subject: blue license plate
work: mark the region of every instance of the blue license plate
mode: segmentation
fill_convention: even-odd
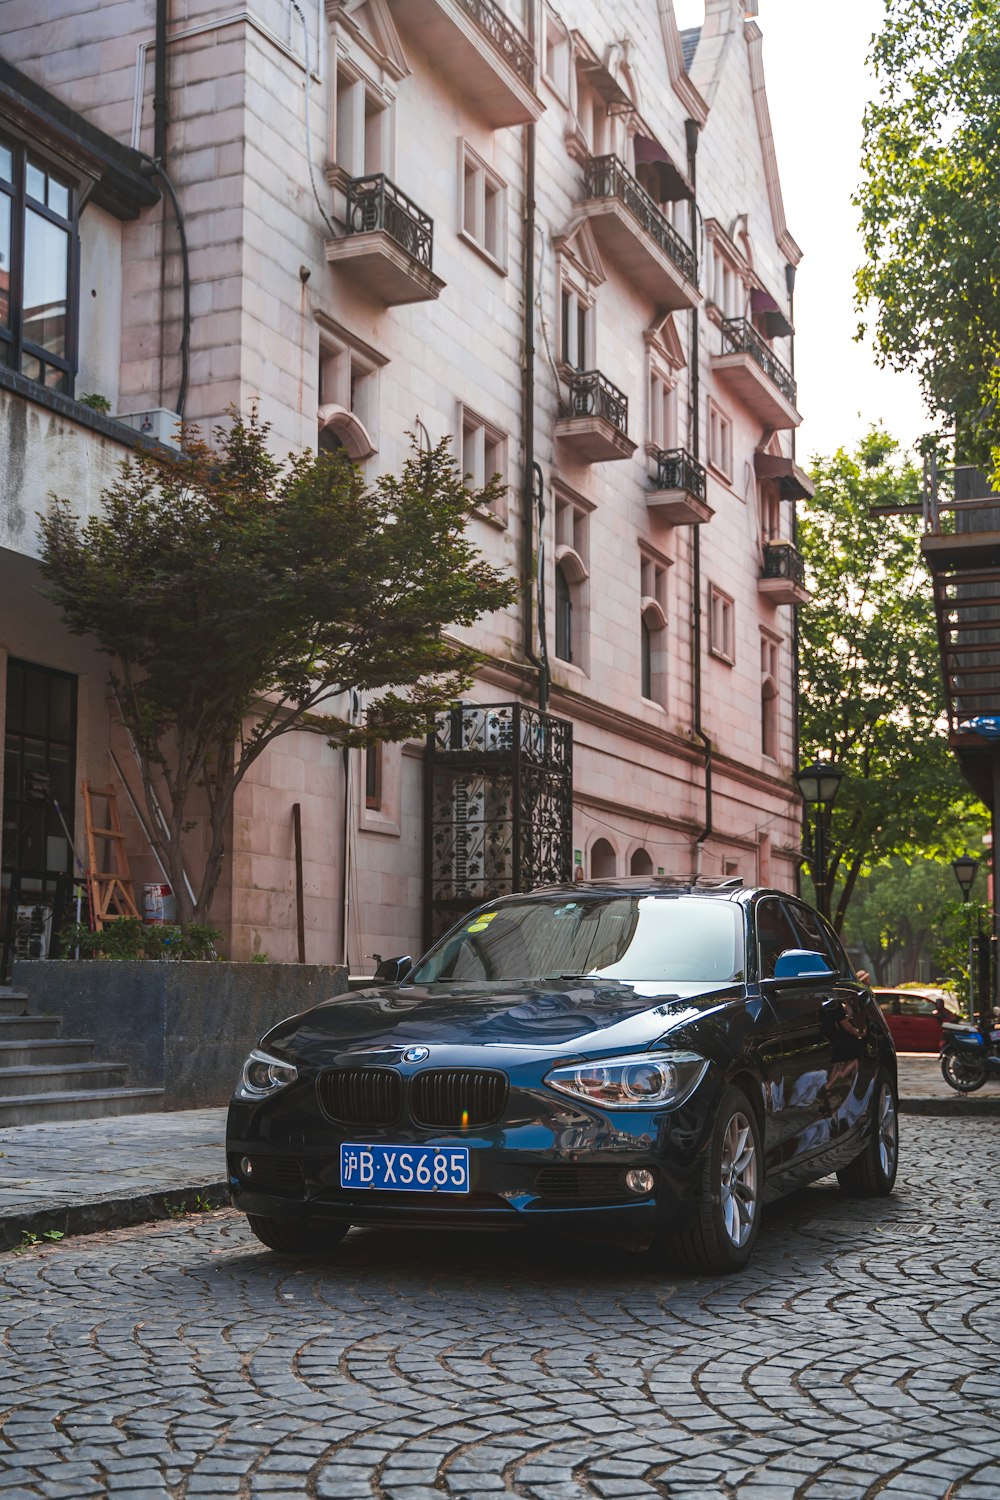
[[[345,1143],[340,1146],[341,1188],[451,1193],[460,1194],[469,1193],[469,1147],[397,1147]]]

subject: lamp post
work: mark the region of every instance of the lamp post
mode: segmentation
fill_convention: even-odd
[[[980,863],[967,852],[952,862],[952,868],[961,890],[963,903],[967,905],[970,901],[971,891]],[[970,1021],[975,1019],[975,987],[973,952],[978,961],[981,957],[981,934],[978,909],[977,910],[977,940],[974,944],[970,928],[968,942],[969,996],[968,1000]]]
[[[795,774],[795,780],[807,810],[811,807],[815,807],[815,826],[810,863],[818,910],[829,920],[830,914],[830,893],[827,888],[826,867],[826,839],[828,814],[836,799],[844,773],[835,763],[815,761]]]

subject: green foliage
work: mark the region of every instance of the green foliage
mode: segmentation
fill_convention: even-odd
[[[30,1250],[40,1248],[43,1242],[56,1243],[64,1238],[64,1231],[52,1229],[36,1234],[26,1229],[21,1229],[21,1241],[12,1248],[12,1254],[17,1255],[23,1254]]]
[[[127,961],[168,959],[202,961],[219,959],[216,945],[223,937],[219,930],[205,924],[191,923],[185,930],[173,925],[145,924],[138,918],[121,918],[110,923],[100,932],[92,931],[86,923],[70,923],[61,930],[59,938],[59,954],[62,959],[74,958],[78,949],[80,958]]]
[[[97,393],[89,393],[81,396],[78,399],[79,404],[101,413],[109,413],[111,410],[111,402],[101,394]]]
[[[817,495],[802,511],[798,535],[813,601],[800,615],[800,721],[801,761],[830,757],[847,772],[830,819],[824,888],[836,894],[830,912],[839,931],[861,872],[896,856],[950,857],[976,803],[961,778],[944,736],[943,699],[931,586],[920,559],[917,523],[906,516],[873,516],[873,505],[911,503],[919,493],[920,477],[886,432],[874,428],[851,455],[842,450],[813,466]],[[812,823],[808,820],[806,853],[812,859]]]
[[[873,314],[875,347],[884,364],[917,372],[930,409],[958,427],[963,458],[987,467],[1000,438],[1000,426],[993,404],[1000,393],[1000,280],[997,257],[1000,244],[1000,158],[995,147],[1000,134],[1000,0],[886,0],[885,20],[871,52],[880,92],[865,112],[861,183],[856,202],[860,208],[865,260],[857,275],[857,304],[863,321]]]
[[[446,438],[428,453],[414,448],[400,475],[383,474],[370,486],[346,456],[306,453],[279,464],[267,450],[268,427],[253,414],[216,430],[213,449],[188,428],[180,456],[138,450],[122,464],[118,479],[103,495],[103,509],[81,526],[67,501],[56,499],[42,523],[44,577],[71,630],[95,636],[112,660],[111,678],[121,715],[138,745],[150,832],[174,890],[181,925],[206,915],[220,875],[234,793],[251,765],[275,738],[294,730],[312,730],[338,745],[424,733],[432,716],[466,690],[478,655],[446,632],[515,602],[516,585],[484,561],[464,532],[471,507],[497,499],[499,477],[475,495],[467,490]],[[186,889],[182,842],[201,816],[207,824],[192,901]],[[353,689],[367,695],[367,717],[361,732],[347,722],[344,696]],[[152,810],[157,799],[164,809],[165,830]],[[196,840],[185,841],[189,863]]]

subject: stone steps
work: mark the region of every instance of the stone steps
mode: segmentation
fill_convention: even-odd
[[[8,987],[0,987],[0,1127],[25,1125],[49,1121],[90,1119],[158,1111],[164,1106],[162,1089],[127,1087],[127,1064],[94,1060],[94,1043],[90,1039],[61,1037],[62,1019],[59,1015],[32,1016],[29,995]]]
[[[128,1070],[125,1064],[95,1062],[71,1063],[64,1064],[12,1066],[0,1067],[0,1101],[11,1096],[26,1096],[30,1094],[71,1093],[96,1089],[120,1089],[126,1087]]]
[[[55,1092],[47,1094],[31,1094],[0,1098],[0,1128],[45,1122],[99,1118],[159,1111],[163,1106],[163,1091],[156,1089],[138,1089],[118,1088]]]

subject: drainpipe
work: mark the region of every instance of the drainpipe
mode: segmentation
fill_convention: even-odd
[[[797,770],[800,763],[799,692],[800,652],[800,638],[798,612],[797,608],[792,609],[792,650],[793,764]],[[794,328],[794,291],[796,268],[792,263],[786,263],[785,274],[789,311],[789,321]],[[797,548],[797,500],[792,498],[791,535],[792,545]],[[789,357],[790,371],[794,380],[795,362],[795,340],[794,331],[790,340]],[[796,894],[801,895],[801,864],[797,863],[795,876]],[[796,454],[796,432],[794,426],[791,435],[791,450],[793,462]]]
[[[702,623],[700,526],[694,525],[693,530],[692,555],[692,585],[693,607],[692,632],[692,674],[693,732],[704,748],[705,800],[704,826],[695,843],[695,859],[694,878],[700,877],[704,845],[712,833],[712,764],[713,746],[702,725]],[[697,461],[700,457],[700,418],[699,313],[696,307],[691,310],[690,367],[690,419],[689,432],[692,457]],[[694,193],[690,205],[689,220],[691,249],[697,259],[698,247],[696,189],[696,164],[699,124],[689,117],[685,122],[688,176]]]
[[[165,162],[167,145],[168,105],[167,74],[167,29],[169,0],[156,0],[155,19],[155,49],[153,106],[154,128],[154,143],[153,158],[159,162]]]
[[[521,594],[524,656],[538,671],[538,708],[544,712],[548,706],[549,676],[545,638],[544,601],[542,571],[543,475],[534,455],[535,354],[534,327],[535,280],[534,271],[536,206],[535,200],[536,142],[535,125],[525,125],[524,150],[525,191],[523,220],[524,261],[522,422],[523,446]],[[539,625],[542,643],[541,658],[535,650],[533,592],[538,594]],[[537,578],[534,560],[535,517],[538,513],[538,565]]]

